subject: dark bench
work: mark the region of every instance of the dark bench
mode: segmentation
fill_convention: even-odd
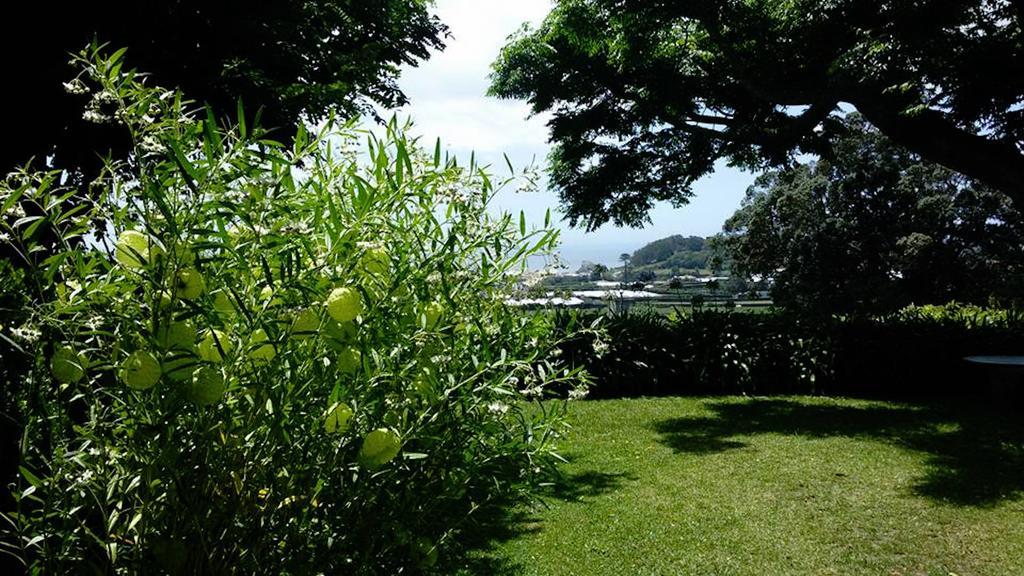
[[[1019,395],[1024,373],[1024,356],[998,355],[979,355],[977,356],[968,356],[963,359],[969,363],[987,367],[993,394],[998,398],[1005,399]]]

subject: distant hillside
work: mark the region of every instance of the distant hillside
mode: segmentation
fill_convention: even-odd
[[[712,254],[703,237],[695,236],[685,237],[681,235],[673,235],[650,243],[639,249],[633,253],[631,265],[639,267],[693,269],[703,269],[708,267],[708,261]]]

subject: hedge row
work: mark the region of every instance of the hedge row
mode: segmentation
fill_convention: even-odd
[[[963,360],[968,355],[1024,354],[1024,318],[1018,313],[953,305],[912,307],[886,317],[809,319],[778,311],[760,314],[715,310],[698,310],[666,317],[644,310],[621,313],[559,312],[556,324],[563,329],[596,323],[599,329],[585,332],[564,345],[563,353],[574,365],[586,367],[595,381],[590,396],[598,398],[698,394],[813,394],[895,398],[985,394],[990,384],[986,370]]]

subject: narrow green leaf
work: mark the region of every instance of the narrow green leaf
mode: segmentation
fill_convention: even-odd
[[[243,139],[247,137],[247,127],[244,112],[243,102],[241,97],[239,97],[236,104],[236,112],[239,134]]]
[[[23,466],[19,466],[19,470],[21,474],[29,483],[37,488],[43,488],[44,482],[36,476]]]
[[[120,61],[128,49],[127,47],[122,47],[114,52],[108,59],[108,63],[112,65]]]

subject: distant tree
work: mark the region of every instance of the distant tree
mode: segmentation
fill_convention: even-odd
[[[590,275],[590,280],[597,281],[602,280],[608,271],[608,267],[602,264],[594,264],[591,270]]]
[[[722,161],[757,170],[785,166],[801,153],[828,156],[843,132],[839,103],[849,103],[895,142],[923,157],[999,189],[1024,207],[1024,3],[1020,0],[690,0],[558,0],[545,20],[537,28],[526,27],[508,43],[493,66],[491,93],[504,97],[528,99],[534,113],[550,113],[552,184],[560,195],[570,221],[594,228],[609,220],[622,224],[641,225],[656,200],[686,201],[692,194],[692,184]]]
[[[741,277],[733,275],[722,283],[721,290],[734,297],[749,298],[752,292],[751,286],[755,283],[749,283]]]
[[[632,256],[632,264],[637,265],[644,265],[661,262],[665,262],[678,256],[682,253],[683,257],[689,257],[694,254],[701,254],[704,249],[704,238],[696,236],[684,237],[680,235],[673,235],[649,243],[634,252]]]
[[[677,277],[674,277],[669,280],[668,287],[674,290],[681,290],[683,287],[683,283],[681,279]]]
[[[22,165],[34,156],[38,162],[48,157],[59,167],[89,170],[100,166],[98,158],[108,151],[122,152],[128,140],[117,122],[103,120],[103,95],[75,94],[76,86],[62,87],[76,72],[68,66],[69,56],[95,40],[109,45],[109,52],[126,47],[125,63],[152,75],[152,83],[182,90],[201,104],[208,104],[221,117],[234,117],[240,99],[250,118],[260,109],[264,127],[275,128],[274,138],[288,141],[300,120],[316,121],[332,110],[349,117],[372,112],[375,105],[391,108],[408,102],[396,83],[400,66],[426,60],[432,50],[443,48],[448,29],[428,10],[432,2],[421,0],[294,0],[271,2],[184,0],[166,1],[108,0],[101,2],[18,2],[18,17],[11,14],[0,41],[8,87],[0,95],[8,137],[0,141],[0,170]],[[83,120],[83,107],[96,105],[100,123]]]
[[[743,276],[774,279],[772,295],[777,304],[804,310],[826,312],[877,312],[891,310],[909,303],[940,303],[955,299],[983,303],[991,297],[1018,298],[1024,283],[1024,219],[1004,195],[904,150],[855,115],[846,120],[846,135],[838,143],[834,160],[814,162],[762,175],[749,190],[741,208],[726,223],[723,235],[716,239],[733,260],[733,272]]]
[[[623,271],[622,280],[624,283],[629,281],[629,267],[631,259],[631,255],[627,253],[622,253],[619,257],[619,261],[623,263]]]
[[[635,274],[636,280],[640,282],[653,282],[656,278],[656,273],[651,270],[641,270]]]

